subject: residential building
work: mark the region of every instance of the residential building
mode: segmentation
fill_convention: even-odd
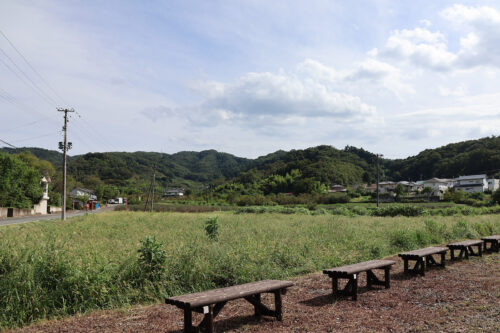
[[[488,190],[488,184],[487,179],[485,174],[480,174],[482,175],[477,175],[461,176],[456,179],[456,183],[453,188],[458,189],[463,191],[467,193],[482,192]]]
[[[387,193],[393,193],[398,183],[390,181],[386,181],[384,182],[380,182],[379,185],[379,193],[382,194]]]
[[[97,197],[92,190],[87,189],[83,188],[75,188],[71,190],[70,195],[73,198],[77,198],[81,197],[88,196],[89,200],[97,200]]]
[[[164,192],[163,196],[170,197],[174,197],[183,196],[184,194],[184,190],[182,189],[172,189]]]
[[[455,181],[454,179],[447,179],[434,178],[427,180],[423,181],[423,185],[422,183],[423,188],[428,187],[432,188],[433,192],[431,193],[436,196],[441,196],[449,189],[454,187]]]
[[[342,185],[337,184],[335,185],[331,185],[329,190],[327,191],[330,193],[341,192],[345,192],[347,191],[345,187]]]
[[[488,186],[488,190],[492,191],[491,192],[495,191],[500,188],[500,179],[487,179]]]

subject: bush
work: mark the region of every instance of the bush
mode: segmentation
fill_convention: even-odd
[[[217,241],[219,236],[219,230],[218,217],[214,217],[207,219],[205,222],[205,230],[208,237],[212,240],[213,240]]]
[[[420,216],[424,215],[425,211],[422,207],[410,206],[401,206],[388,206],[377,209],[372,211],[371,214],[373,216],[379,216],[384,217],[389,216],[393,217],[396,216],[402,216],[411,217]]]
[[[139,266],[147,279],[153,282],[162,280],[165,272],[165,269],[164,265],[166,261],[167,257],[166,252],[162,248],[163,244],[157,241],[154,236],[152,237],[148,236],[141,242],[141,246],[138,251],[140,254],[138,261]]]

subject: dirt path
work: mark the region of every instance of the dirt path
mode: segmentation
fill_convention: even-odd
[[[293,279],[295,286],[288,291],[284,298],[284,322],[278,322],[270,318],[254,319],[252,305],[240,300],[228,303],[216,319],[216,332],[480,332],[500,332],[500,254],[488,254],[480,258],[473,257],[469,260],[451,263],[447,262],[447,268],[434,268],[427,272],[425,277],[405,277],[402,273],[402,264],[396,257],[398,263],[392,272],[391,289],[367,290],[361,287],[357,302],[346,299],[333,300],[331,294],[331,280],[319,273]],[[86,315],[39,323],[14,332],[182,332],[183,318],[181,310],[171,306],[155,305],[118,310],[94,312]],[[360,286],[365,286],[365,273],[360,276]],[[262,297],[268,304],[272,303],[272,297]]]

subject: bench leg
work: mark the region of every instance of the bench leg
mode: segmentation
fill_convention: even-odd
[[[389,289],[390,287],[390,267],[388,267],[384,269],[385,286],[386,289]]]
[[[194,331],[194,329],[192,323],[192,311],[190,307],[186,306],[184,309],[184,333],[193,333]]]
[[[446,253],[444,252],[442,253],[441,254],[441,265],[440,263],[441,267],[443,267],[444,269],[445,265],[445,257]]]
[[[206,324],[206,331],[209,333],[214,333],[214,312],[213,305],[209,305],[208,308],[208,313],[204,315],[206,321],[205,326]]]
[[[417,263],[415,267],[416,269],[418,264],[418,269],[417,271],[420,275],[425,276],[425,262],[424,257],[420,257],[417,261]]]
[[[407,274],[408,274],[408,259],[405,258],[404,261],[404,273]]]
[[[478,255],[482,257],[482,247],[480,243],[478,246]]]
[[[454,261],[455,259],[454,252],[454,248],[450,248],[450,257],[451,261]]]
[[[334,296],[338,296],[339,292],[338,285],[338,279],[337,277],[333,277],[332,280],[332,288],[333,294]]]
[[[274,290],[275,300],[275,311],[276,317],[278,321],[282,321],[283,320],[282,309],[282,301],[281,290],[276,290],[275,292]]]
[[[352,284],[352,300],[354,301],[358,300],[357,299],[358,283],[357,274],[353,274],[352,281],[353,281]]]
[[[255,315],[256,317],[260,317],[262,314],[259,307],[255,305],[254,304]],[[261,303],[261,294],[257,294],[253,297],[255,297],[256,302]]]

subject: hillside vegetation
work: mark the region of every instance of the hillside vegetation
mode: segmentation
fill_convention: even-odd
[[[91,153],[71,157],[69,164],[69,174],[75,182],[91,188],[104,184],[116,186],[128,194],[133,189],[143,191],[147,189],[151,178],[153,166],[156,166],[156,180],[160,187],[181,187],[199,189],[209,185],[220,185],[227,181],[248,184],[267,181],[271,177],[294,177],[294,186],[280,185],[280,191],[302,192],[317,188],[316,182],[323,185],[336,184],[350,185],[360,183],[373,183],[376,178],[376,155],[361,148],[348,146],[343,149],[323,145],[301,150],[279,151],[252,160],[213,150],[198,152],[181,152],[173,154],[166,154],[151,152],[123,152]],[[480,139],[450,144],[439,148],[426,150],[414,156],[403,159],[380,159],[381,180],[411,180],[428,179],[434,177],[454,177],[460,175],[486,173],[491,176],[500,174],[500,137],[489,137]],[[45,159],[60,167],[61,153],[37,148],[24,148],[20,149],[2,148],[4,152],[15,153],[28,150],[41,159]],[[263,189],[263,193],[276,192]],[[276,179],[270,179],[271,184]]]

